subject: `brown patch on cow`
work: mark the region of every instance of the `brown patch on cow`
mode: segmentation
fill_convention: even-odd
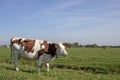
[[[44,45],[46,47],[43,49],[38,51],[38,59],[40,55],[41,56],[43,53],[48,52],[49,45],[47,41],[43,41],[41,45],[41,46]]]
[[[56,49],[57,48],[60,46],[58,44],[54,44]]]
[[[45,51],[45,49],[41,49],[43,50],[39,50],[38,53],[38,59]]]
[[[34,48],[35,40],[25,39],[27,40],[23,40],[21,43],[22,46],[24,46],[24,51],[27,51],[29,54],[29,52],[33,53],[34,51],[33,46]]]
[[[34,51],[34,49],[32,49],[31,53],[35,52]]]

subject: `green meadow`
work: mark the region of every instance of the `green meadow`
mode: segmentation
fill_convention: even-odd
[[[107,49],[99,48],[67,48],[67,50],[69,53],[70,54],[66,57],[62,57],[57,58],[52,62],[50,64],[50,72],[47,72],[44,63],[43,64],[41,69],[41,73],[39,74],[36,73],[36,61],[27,61],[21,58],[19,61],[19,67],[20,71],[18,72],[14,70],[12,61],[11,56],[11,52],[9,48],[0,48],[0,80],[120,80],[120,48],[105,48]]]

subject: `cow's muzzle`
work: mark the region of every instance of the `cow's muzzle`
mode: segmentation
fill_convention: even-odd
[[[68,54],[69,53],[66,53],[62,56],[66,57]]]

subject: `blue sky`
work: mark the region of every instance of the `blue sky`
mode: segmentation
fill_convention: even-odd
[[[95,43],[99,45],[120,45],[120,0],[0,0],[0,44],[4,44],[9,43],[10,38],[16,36],[39,39],[48,40],[55,42],[61,42],[59,41],[66,42],[78,42],[81,44],[95,44]]]

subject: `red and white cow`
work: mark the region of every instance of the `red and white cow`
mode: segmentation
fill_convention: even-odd
[[[40,73],[40,67],[43,60],[45,62],[47,67],[47,71],[49,71],[49,62],[53,60],[55,56],[63,55],[64,56],[68,55],[67,50],[66,52],[65,47],[62,43],[56,44],[58,43],[54,43],[47,41],[35,39],[30,39],[18,37],[15,37],[11,39],[11,51],[13,59],[15,69],[17,70],[15,71],[19,71],[18,64],[18,57],[19,55],[24,58],[28,60],[37,60],[37,72]]]

